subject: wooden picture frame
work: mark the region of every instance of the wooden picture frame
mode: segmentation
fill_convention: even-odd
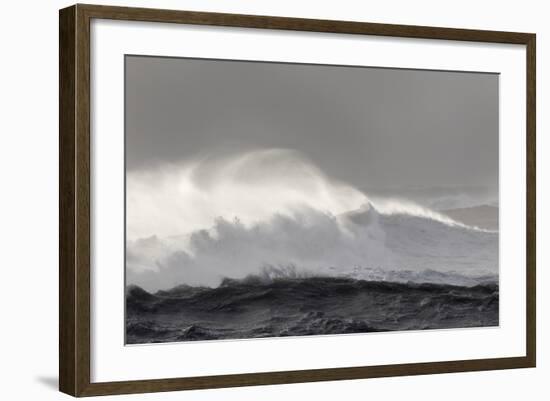
[[[59,175],[60,184],[59,217],[60,230],[59,313],[59,391],[75,396],[87,396],[259,385],[444,373],[534,367],[536,363],[536,311],[535,242],[536,230],[535,127],[536,115],[535,102],[536,34],[352,22],[166,10],[87,5],[78,4],[61,10],[59,16],[60,44],[59,93],[60,156]],[[526,120],[527,162],[526,271],[526,356],[406,364],[255,373],[111,382],[91,382],[90,375],[91,354],[90,311],[90,212],[91,208],[90,181],[91,170],[90,161],[90,23],[92,19],[158,22],[169,23],[332,33],[513,44],[526,45],[527,94]]]

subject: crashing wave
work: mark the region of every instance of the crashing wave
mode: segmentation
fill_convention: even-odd
[[[374,276],[387,280],[420,282],[425,281],[468,283],[485,280],[498,275],[498,234],[440,222],[422,217],[406,215],[385,215],[377,213],[371,208],[368,212],[344,219],[312,210],[303,210],[294,216],[277,215],[266,221],[247,227],[238,221],[217,220],[213,228],[192,233],[185,244],[153,237],[146,240],[152,256],[148,259],[142,244],[129,242],[127,247],[128,263],[138,258],[140,264],[153,266],[150,270],[128,269],[129,281],[147,288],[168,288],[177,283],[212,286],[218,285],[224,277],[242,278],[248,275],[261,273],[265,276],[285,274],[343,276],[361,273],[365,277]]]
[[[147,172],[135,172],[128,175],[128,216],[127,273],[128,283],[134,283],[150,290],[170,288],[177,284],[216,287],[227,277],[241,279],[250,275],[266,274],[266,266],[274,267],[268,275],[287,269],[286,274],[325,276],[351,276],[359,274],[385,280],[423,282],[468,283],[481,282],[498,277],[498,232],[469,227],[442,214],[405,200],[369,198],[356,188],[329,178],[297,152],[280,149],[269,149],[214,160],[203,159],[181,166],[170,166]]]

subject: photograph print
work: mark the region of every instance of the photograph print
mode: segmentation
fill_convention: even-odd
[[[478,328],[499,325],[499,75],[491,73],[382,68],[376,67],[161,57],[126,55],[125,60],[125,215],[126,239],[125,262],[125,343],[136,344],[317,335],[336,335],[413,330]]]

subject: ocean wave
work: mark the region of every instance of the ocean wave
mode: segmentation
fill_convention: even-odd
[[[298,152],[282,149],[263,149],[222,157],[204,157],[182,165],[165,166],[146,172],[133,172],[128,176],[126,265],[128,282],[152,291],[169,288],[177,284],[216,287],[224,277],[244,278],[270,266],[280,269],[291,267],[298,273],[304,275],[371,277],[382,280],[469,284],[498,276],[498,232],[468,226],[440,213],[404,199],[371,198],[356,188],[327,176]]]
[[[290,267],[300,274],[343,276],[355,275],[364,277],[375,276],[380,279],[443,282],[446,277],[449,283],[466,284],[472,281],[498,275],[498,233],[473,229],[425,217],[405,214],[384,214],[371,207],[356,213],[336,216],[309,209],[303,209],[291,216],[277,215],[249,227],[237,220],[229,221],[219,218],[211,230],[200,230],[191,234],[184,247],[177,241],[155,237],[127,243],[127,275],[129,282],[154,290],[171,287],[176,283],[194,285],[217,286],[225,276],[242,278],[250,274],[257,274],[267,267],[273,267],[279,270]]]

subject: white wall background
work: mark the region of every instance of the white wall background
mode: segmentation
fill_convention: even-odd
[[[2,399],[55,400],[68,397],[57,392],[58,225],[57,220],[58,154],[58,9],[72,3],[60,0],[4,2],[1,28],[0,93],[1,104],[0,125],[0,282],[0,394]],[[549,109],[550,29],[545,2],[533,0],[515,2],[501,0],[446,2],[425,0],[370,2],[341,0],[337,1],[279,0],[252,1],[176,0],[106,2],[99,0],[95,3],[148,7],[316,18],[532,32],[537,33],[538,155],[538,367],[533,369],[302,384],[112,397],[101,399],[178,400],[270,400],[312,398],[319,400],[333,400],[338,398],[435,400],[520,399],[547,400],[550,392],[546,381],[550,374],[550,348],[548,344],[550,295],[543,287],[550,276],[544,269],[550,262],[550,253],[545,245],[550,239],[550,217],[546,206],[550,201],[550,183],[543,172],[550,170],[550,143],[546,134],[550,121],[544,111]]]

